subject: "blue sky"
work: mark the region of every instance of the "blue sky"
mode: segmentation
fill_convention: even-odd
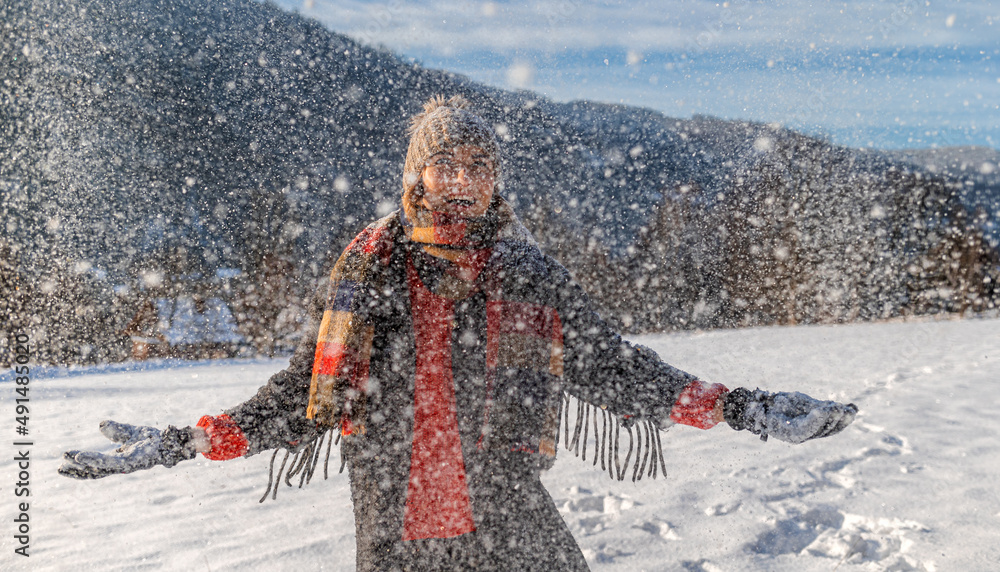
[[[595,2],[560,0],[529,2],[485,2],[437,0],[363,2],[355,0],[278,0],[279,5],[323,22],[329,28],[370,44],[379,44],[430,67],[448,69],[497,87],[530,89],[558,101],[588,99],[654,108],[676,118],[697,114],[778,123],[855,147],[895,148],[982,145],[1000,149],[1000,3],[980,2],[893,0],[871,2],[695,1],[690,0]]]

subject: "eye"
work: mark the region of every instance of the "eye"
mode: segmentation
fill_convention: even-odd
[[[483,161],[475,161],[469,166],[470,172],[480,176],[486,176],[491,172],[492,168],[492,164],[487,161]]]

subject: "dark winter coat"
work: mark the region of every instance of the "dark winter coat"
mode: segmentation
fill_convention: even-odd
[[[587,570],[586,562],[538,476],[544,467],[536,453],[479,447],[486,400],[486,296],[477,292],[455,304],[452,341],[452,364],[461,445],[476,531],[452,538],[402,541],[402,534],[413,434],[415,340],[405,276],[407,261],[420,254],[413,244],[401,239],[393,247],[388,299],[393,301],[375,324],[369,376],[375,382],[367,401],[367,432],[344,439],[340,450],[349,470],[357,533],[357,570]],[[663,363],[653,351],[626,342],[594,312],[588,297],[560,264],[535,248],[508,252],[493,252],[524,290],[522,298],[535,299],[556,310],[562,323],[564,350],[563,392],[619,417],[649,421],[659,427],[669,426],[671,410],[681,391],[696,378]],[[309,326],[288,368],[274,375],[255,397],[227,412],[250,440],[248,455],[275,448],[293,448],[316,437],[319,431],[306,415],[317,335],[328,294],[322,285],[311,303]],[[530,398],[537,390],[530,379],[502,376],[493,390],[492,414],[499,424],[531,423]]]

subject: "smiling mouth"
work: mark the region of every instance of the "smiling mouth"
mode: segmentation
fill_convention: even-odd
[[[468,199],[456,198],[452,198],[447,200],[448,203],[452,205],[463,206],[473,206],[476,204],[474,200]]]

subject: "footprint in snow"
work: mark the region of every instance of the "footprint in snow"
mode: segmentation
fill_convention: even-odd
[[[616,495],[610,492],[605,495],[597,495],[588,490],[577,487],[568,488],[569,498],[556,500],[555,502],[561,512],[567,513],[588,512],[599,512],[609,515],[617,515],[640,504],[626,495]]]
[[[721,516],[729,514],[741,508],[742,502],[738,500],[726,503],[722,503],[714,505],[705,509],[704,512],[707,516]]]
[[[614,547],[603,544],[596,549],[585,548],[581,550],[586,560],[590,563],[600,563],[604,564],[614,562],[616,558],[629,556],[634,553],[622,551]]]
[[[808,554],[837,560],[839,564],[845,562],[858,564],[873,563],[880,569],[906,571],[927,571],[930,567],[905,553],[913,543],[911,536],[915,533],[929,532],[928,528],[917,522],[899,519],[875,518],[843,513],[834,507],[823,505],[776,522],[773,527],[745,546],[747,551],[759,554],[774,556],[785,554]]]
[[[681,567],[687,572],[722,572],[723,569],[716,565],[705,559],[703,559],[696,561],[681,561]]]
[[[632,528],[644,531],[659,537],[664,540],[673,541],[682,540],[675,528],[668,522],[657,519],[647,521],[640,521],[633,524]]]
[[[605,529],[609,523],[617,519],[623,512],[631,509],[638,504],[628,496],[609,493],[605,495],[596,495],[587,490],[573,487],[567,491],[571,498],[555,500],[556,504],[571,529],[584,535],[594,534]]]
[[[810,471],[816,476],[818,481],[841,488],[852,488],[856,483],[853,469],[855,465],[879,457],[892,457],[912,453],[912,449],[904,437],[886,433],[884,428],[862,423],[859,428],[866,432],[875,433],[878,437],[877,443],[872,446],[866,447],[849,456],[824,462],[810,467]],[[918,470],[923,467],[917,465],[909,464],[904,466],[903,472]]]

